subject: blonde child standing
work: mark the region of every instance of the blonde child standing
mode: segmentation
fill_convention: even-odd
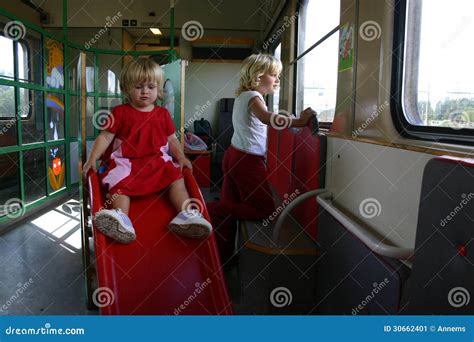
[[[279,79],[282,68],[281,62],[272,56],[265,54],[253,54],[244,60],[240,73],[240,84],[234,104],[232,118],[234,131],[230,146],[225,153],[222,166],[224,178],[219,201],[213,202],[207,204],[211,220],[216,230],[216,238],[223,263],[227,262],[233,253],[236,228],[236,220],[258,220],[268,217],[274,210],[273,196],[267,180],[267,172],[265,160],[267,149],[267,129],[268,125],[286,122],[288,127],[305,127],[316,112],[309,108],[305,109],[298,118],[294,117],[290,118],[268,111],[263,96],[274,93],[279,87]]]
[[[179,214],[169,223],[169,229],[179,234],[190,237],[206,237],[211,233],[212,227],[197,210],[188,210],[183,207],[189,198],[181,172],[182,167],[191,168],[191,163],[185,157],[175,133],[175,127],[167,110],[155,104],[163,86],[164,76],[161,67],[150,59],[136,59],[128,63],[122,71],[120,78],[120,87],[125,96],[125,104],[114,107],[109,121],[110,125],[99,134],[94,143],[89,158],[83,168],[84,175],[91,169],[96,172],[96,162],[100,157],[102,161],[98,176],[112,200],[112,208],[102,210],[95,215],[96,227],[104,234],[122,243],[130,243],[136,239],[135,229],[128,215],[130,203],[130,197],[147,195],[167,189],[170,200]],[[176,159],[177,165],[173,160],[172,156]]]

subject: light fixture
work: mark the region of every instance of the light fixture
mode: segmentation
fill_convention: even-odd
[[[161,35],[162,33],[159,28],[150,28],[151,32],[156,35]]]

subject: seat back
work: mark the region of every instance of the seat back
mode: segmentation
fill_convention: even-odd
[[[473,314],[474,308],[474,274],[474,159],[463,159],[447,157],[440,157],[429,161],[424,172],[420,200],[413,266],[410,277],[405,288],[401,308],[401,314]]]

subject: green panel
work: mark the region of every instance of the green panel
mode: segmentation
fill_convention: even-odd
[[[176,61],[162,66],[165,75],[164,92],[164,97],[162,103],[163,106],[168,109],[173,119],[177,132],[178,136],[179,136],[181,124],[181,107],[180,103],[181,99],[181,59]]]

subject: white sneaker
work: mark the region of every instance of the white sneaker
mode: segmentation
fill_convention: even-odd
[[[106,235],[121,243],[126,244],[131,242],[136,239],[136,235],[131,221],[128,216],[119,209],[103,209],[96,214],[94,219],[97,229]]]
[[[173,232],[187,237],[196,238],[204,238],[209,236],[212,231],[212,227],[210,223],[196,210],[186,210],[181,212],[169,223],[168,228]]]

